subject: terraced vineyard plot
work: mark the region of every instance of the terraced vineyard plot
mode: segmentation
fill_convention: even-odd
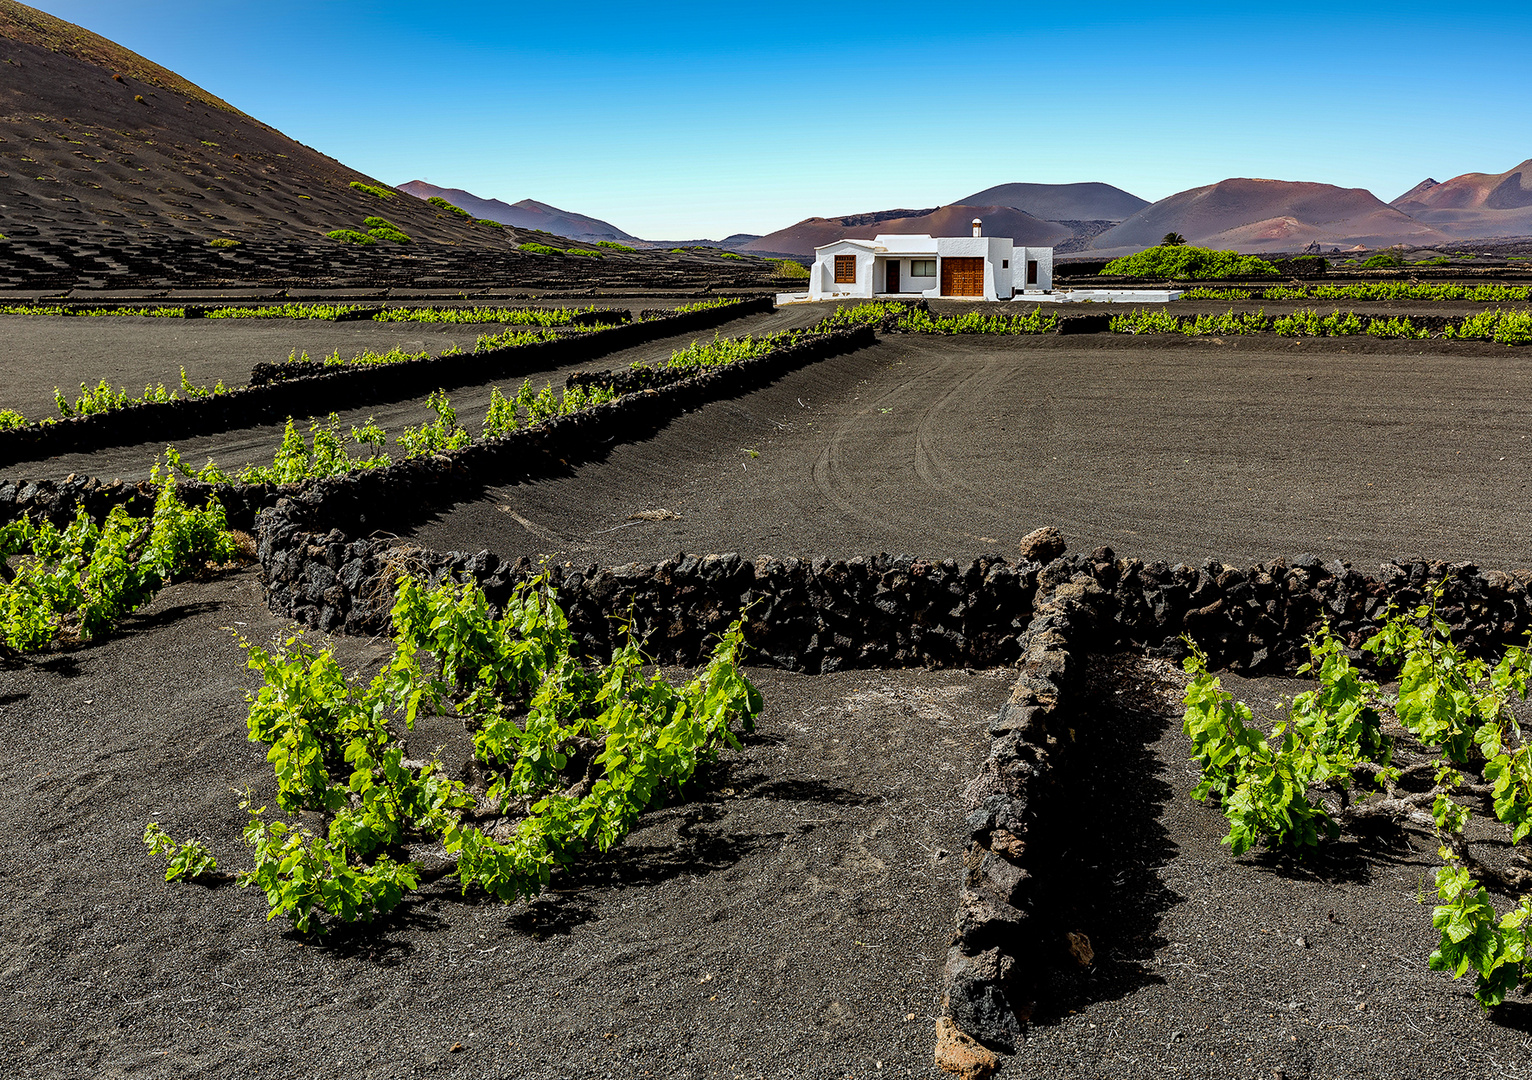
[[[81,381],[94,386],[103,378],[136,394],[147,382],[179,386],[179,370],[184,366],[192,383],[211,386],[220,379],[228,386],[245,386],[255,363],[283,360],[294,350],[322,358],[338,348],[346,358],[364,350],[385,351],[397,345],[407,350],[440,353],[455,344],[470,351],[481,328],[433,324],[330,323],[314,321],[223,320],[189,321],[132,317],[52,319],[0,315],[0,331],[8,345],[0,365],[0,408],[17,409],[30,419],[53,414],[53,389],[76,392]]]
[[[1272,1077],[1518,1077],[1527,1075],[1525,1042],[1532,1006],[1515,997],[1491,1021],[1473,1000],[1472,978],[1456,983],[1425,965],[1441,934],[1431,928],[1435,839],[1417,832],[1360,843],[1348,839],[1309,866],[1288,864],[1255,853],[1236,861],[1219,842],[1228,828],[1221,812],[1188,797],[1199,776],[1180,726],[1180,672],[1155,662],[1121,660],[1093,664],[1089,731],[1081,730],[1085,766],[1074,792],[1078,829],[1058,837],[1057,888],[1047,899],[1054,926],[1088,935],[1095,961],[1082,969],[1057,945],[1027,1045],[1007,1068],[1024,1077]],[[1312,685],[1284,679],[1245,680],[1223,675],[1227,688],[1269,716],[1278,701]]]
[[[440,513],[414,530],[415,539],[440,550],[492,550],[503,556],[547,554],[576,564],[658,560],[680,551],[842,556],[881,551],[960,558],[1013,548],[1014,539],[1042,523],[1057,523],[1078,549],[1104,543],[1143,558],[1195,562],[1212,556],[1243,564],[1305,551],[1367,563],[1397,556],[1472,560],[1487,566],[1523,566],[1532,462],[1525,401],[1532,388],[1532,365],[1511,350],[1468,343],[1305,343],[1089,341],[1068,338],[962,339],[903,336],[784,377],[771,387],[681,417],[644,442],[603,449],[562,477],[493,490],[484,499]],[[1443,345],[1463,350],[1445,360]]]
[[[495,387],[512,395],[525,377],[537,390],[550,383],[558,391],[566,377],[575,370],[621,370],[633,363],[662,361],[700,337],[712,338],[709,334],[687,333],[615,352],[591,361],[528,372],[482,384],[452,388],[449,394],[462,422],[476,430],[489,407]],[[76,453],[0,467],[0,476],[61,477],[69,473],[134,479],[146,477],[154,460],[163,452],[166,440],[156,439],[89,453]],[[210,457],[230,473],[245,465],[269,463],[284,434],[282,423],[265,423],[197,437],[173,440],[188,464],[197,469]],[[392,436],[402,435],[405,426],[418,425],[431,417],[424,396],[342,410],[339,425],[345,431],[372,418]],[[734,320],[718,331],[725,335],[763,334],[813,325],[823,313],[799,308]],[[259,320],[229,320],[234,340],[245,340],[240,333],[249,327],[251,337],[259,339]],[[362,323],[341,325],[339,331],[362,325],[384,334],[400,332],[401,327]],[[468,326],[467,349],[482,327]],[[300,428],[307,430],[309,417],[298,417]],[[286,353],[261,359],[282,359]],[[249,375],[247,364],[240,383]],[[69,325],[87,320],[67,320]],[[111,320],[115,325],[131,320]]]
[[[623,844],[581,876],[562,878],[536,903],[508,910],[441,883],[369,931],[302,946],[270,923],[258,891],[165,884],[138,836],[149,818],[178,835],[204,835],[226,868],[245,858],[233,788],[275,794],[264,747],[246,742],[243,688],[254,684],[227,625],[264,642],[282,629],[263,607],[254,573],[168,588],[118,639],[10,673],[0,711],[14,737],[0,753],[6,818],[33,823],[8,835],[0,852],[16,870],[0,881],[1,993],[25,1006],[0,1014],[6,1057],[22,1075],[213,1070],[263,1078],[293,1075],[319,1054],[342,1074],[436,1069],[547,1080],[569,1076],[575,1058],[613,1075],[703,1076],[718,1059],[753,1077],[931,1074],[930,1034],[948,929],[961,820],[956,797],[984,754],[983,726],[1009,691],[1010,673],[866,672],[815,678],[754,671],[768,702],[755,739],[688,786],[689,801],[651,811]],[[435,720],[417,726],[412,754],[436,751],[455,770],[467,754],[461,722]],[[365,639],[342,639],[337,646],[345,666],[374,670],[383,654]]]

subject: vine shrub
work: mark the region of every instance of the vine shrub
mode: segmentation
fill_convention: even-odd
[[[1437,586],[1431,601],[1406,614],[1393,612],[1361,649],[1397,669],[1398,692],[1391,694],[1358,673],[1327,626],[1310,641],[1310,662],[1299,671],[1317,676],[1317,688],[1293,698],[1286,718],[1265,735],[1254,725],[1251,711],[1223,690],[1194,644],[1185,665],[1190,676],[1183,724],[1202,775],[1193,797],[1218,800],[1230,827],[1225,841],[1238,856],[1260,842],[1301,854],[1358,822],[1373,818],[1430,826],[1441,844],[1433,925],[1443,936],[1429,964],[1458,978],[1474,973],[1476,999],[1487,1008],[1501,1004],[1510,990],[1532,981],[1528,964],[1532,871],[1482,863],[1466,835],[1475,812],[1497,820],[1512,848],[1532,836],[1532,749],[1508,706],[1513,698],[1525,699],[1532,674],[1532,655],[1515,647],[1493,662],[1468,656],[1450,638],[1449,627],[1435,612],[1443,587]],[[1505,894],[1523,893],[1513,910],[1500,917],[1481,879]],[[1431,780],[1429,791],[1409,791],[1405,778]],[[1400,736],[1385,735],[1383,720],[1394,716]]]
[[[276,814],[244,801],[250,819],[243,832],[255,862],[237,881],[265,892],[272,918],[283,914],[300,932],[323,931],[327,923],[364,921],[391,909],[429,877],[416,852],[444,853],[449,865],[428,875],[456,877],[465,891],[475,887],[504,902],[537,896],[557,869],[620,842],[650,802],[681,789],[699,765],[740,744],[734,729],[750,730],[763,704],[758,690],[741,671],[742,623],[726,630],[705,669],[683,687],[643,670],[650,662],[630,636],[605,666],[576,657],[568,622],[543,578],[518,586],[497,619],[477,585],[424,586],[405,577],[398,584],[393,612],[395,654],[369,683],[350,680],[331,653],[290,637],[274,652],[246,643],[250,666],[264,682],[251,697],[247,724],[251,740],[265,744],[276,776]],[[448,777],[439,762],[407,760],[405,738],[421,708],[456,714],[473,734],[478,779],[471,783]]]
[[[1532,343],[1532,312],[1512,310],[1508,311],[1498,309],[1475,314],[1464,319],[1458,327],[1448,327],[1444,335],[1451,338],[1481,340],[1489,340],[1508,345],[1523,345]]]
[[[392,461],[382,448],[387,436],[370,418],[366,425],[352,427],[350,437],[354,446],[370,448],[371,453],[355,456],[347,448],[345,435],[340,431],[338,414],[331,413],[325,422],[313,421],[309,427],[310,438],[307,444],[290,416],[287,420],[282,441],[269,466],[248,466],[237,473],[239,481],[249,484],[283,484],[344,474],[348,472],[387,467]],[[217,468],[209,461],[209,469]]]
[[[1152,278],[1175,278],[1208,279],[1277,274],[1277,268],[1270,263],[1254,256],[1245,256],[1233,251],[1215,250],[1187,245],[1154,247],[1130,256],[1112,260],[1103,267],[1100,274]]]
[[[231,560],[238,550],[222,506],[213,499],[201,510],[186,507],[177,494],[174,474],[162,478],[157,466],[152,477],[161,487],[150,519],[134,519],[119,505],[98,525],[83,508],[65,529],[23,518],[0,528],[0,644],[21,651],[35,651],[61,639],[90,640],[103,635],[121,618],[149,601],[164,585],[190,572]]]

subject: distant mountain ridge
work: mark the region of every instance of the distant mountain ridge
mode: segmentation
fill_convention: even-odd
[[[745,244],[739,250],[757,254],[783,254],[803,257],[812,256],[815,248],[846,238],[869,238],[878,234],[926,234],[934,236],[969,236],[973,218],[982,219],[984,234],[992,236],[1010,236],[1017,244],[1044,247],[1060,244],[1074,235],[1073,230],[1056,222],[1046,221],[1011,207],[958,204],[925,211],[887,211],[833,218],[809,218]]]
[[[1293,251],[1316,243],[1324,247],[1381,246],[1404,242],[1428,246],[1448,239],[1440,232],[1391,207],[1366,190],[1319,183],[1247,178],[1233,178],[1175,194],[1152,204],[1092,240],[1090,250],[1110,254],[1139,250],[1159,243],[1168,232],[1181,233],[1191,244],[1240,251]]]
[[[438,196],[478,217],[521,229],[539,230],[574,239],[589,241],[606,240],[627,243],[642,243],[637,238],[609,223],[589,216],[567,211],[529,198],[511,204],[495,199],[484,199],[463,189],[438,187],[420,179],[398,185],[399,190],[423,200]]]
[[[1456,238],[1532,235],[1532,158],[1504,172],[1496,174],[1466,173],[1439,184],[1419,185],[1396,200],[1390,205],[1414,218]]]
[[[1149,205],[1149,201],[1103,182],[1062,184],[1010,183],[994,186],[957,201],[965,205],[1012,207],[1046,221],[1121,221]]]

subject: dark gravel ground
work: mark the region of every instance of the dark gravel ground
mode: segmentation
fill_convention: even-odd
[[[477,433],[495,388],[513,396],[524,378],[530,378],[537,389],[550,382],[559,389],[572,371],[622,369],[635,362],[661,361],[698,339],[711,339],[713,331],[674,336],[577,364],[528,372],[489,383],[452,388],[449,395],[462,425]],[[147,477],[150,468],[164,450],[163,440],[153,440],[97,451],[0,466],[0,477],[61,477],[71,472],[110,478],[138,479]],[[230,472],[248,464],[269,464],[283,436],[283,424],[262,424],[175,441],[186,462],[198,468],[210,458]],[[373,418],[394,439],[409,427],[435,418],[422,398],[409,398],[341,412],[341,431]],[[171,376],[178,374],[178,364],[197,353],[197,343],[179,338],[179,320],[112,318],[113,322],[139,322],[142,336],[138,346],[172,358]],[[440,351],[455,339],[470,351],[478,333],[495,328],[478,328],[469,333],[443,334],[422,341],[413,323],[407,331],[395,324],[317,324],[333,332],[360,325],[385,348],[398,343]],[[281,329],[263,326],[266,320],[228,320],[227,347],[243,359],[237,382],[244,384],[254,363],[287,356],[286,350],[274,355],[260,352],[262,340]],[[727,323],[717,332],[729,337],[807,327],[825,316],[823,311],[792,308],[773,314],[750,316]],[[42,369],[26,368],[6,372],[6,361],[0,359],[0,387],[14,377],[51,402],[52,385]],[[71,324],[107,321],[74,318],[56,320],[52,330],[66,346]],[[146,376],[135,374],[126,384],[137,394]],[[301,321],[274,320],[296,334]],[[143,371],[148,362],[140,353],[134,370]],[[299,417],[300,428],[306,432],[308,417]]]
[[[1086,713],[1077,730],[1086,764],[1058,824],[1076,823],[1054,843],[1056,886],[1044,904],[1060,929],[1087,933],[1095,950],[1095,965],[1083,969],[1059,952],[1024,1049],[1006,1068],[1005,1076],[1045,1078],[1185,1077],[1189,1080],[1330,1080],[1430,1080],[1437,1077],[1510,1080],[1532,1076],[1532,1002],[1515,997],[1490,1018],[1473,1001],[1471,983],[1428,970],[1427,959],[1440,937],[1431,927],[1436,845],[1432,837],[1410,831],[1390,841],[1344,839],[1308,865],[1290,865],[1257,853],[1235,860],[1220,843],[1228,828],[1220,812],[1189,798],[1198,779],[1180,723],[1181,672],[1163,663],[1118,658],[1095,662]],[[1246,680],[1225,675],[1224,685],[1271,720],[1277,699],[1304,687],[1285,679]]]
[[[765,388],[676,419],[648,440],[614,447],[563,476],[498,488],[422,522],[413,534],[431,548],[549,556],[579,564],[658,560],[680,550],[844,557],[881,551],[960,558],[1013,547],[1013,540],[1043,523],[1060,526],[1075,551],[1110,543],[1120,554],[1190,563],[1214,557],[1241,565],[1306,552],[1372,565],[1395,556],[1467,560],[1503,570],[1527,566],[1528,494],[1532,487],[1532,351],[1471,343],[1092,336],[1011,338],[886,336],[875,346],[792,373]],[[680,516],[676,520],[633,522],[631,514],[663,508]]]
[[[0,1075],[24,1077],[214,1076],[461,1077],[929,1077],[940,968],[951,927],[961,825],[957,796],[988,749],[983,729],[1009,691],[1010,672],[856,672],[816,678],[754,670],[768,709],[748,745],[698,776],[685,803],[649,812],[626,842],[530,904],[477,903],[442,882],[374,927],[307,942],[266,921],[264,896],[231,886],[168,885],[139,838],[151,818],[178,836],[204,835],[226,870],[246,865],[237,800],[247,786],[263,802],[275,794],[263,748],[245,740],[243,691],[253,684],[229,628],[261,641],[282,629],[263,607],[253,571],[169,588],[110,641],[0,670],[0,817],[7,822],[0,853]],[[449,763],[467,753],[464,733],[440,721],[417,727],[410,752],[441,751]],[[348,666],[379,663],[382,643],[342,638],[335,645]]]

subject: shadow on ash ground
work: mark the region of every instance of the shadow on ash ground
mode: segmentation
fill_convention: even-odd
[[[1433,839],[1413,832],[1382,843],[1344,840],[1310,865],[1290,865],[1256,854],[1235,860],[1220,842],[1228,829],[1220,812],[1189,798],[1197,777],[1179,720],[1182,674],[1164,663],[1119,658],[1095,662],[1088,723],[1077,729],[1089,763],[1056,820],[1073,817],[1077,830],[1059,836],[1051,853],[1061,861],[1040,904],[1059,928],[1086,932],[1095,947],[1095,965],[1083,970],[1057,949],[1057,966],[1048,973],[1026,1046],[1005,1075],[1054,1078],[1141,1077],[1413,1080],[1532,1077],[1532,1003],[1515,997],[1492,1019],[1473,1001],[1471,985],[1428,970],[1427,959],[1439,940],[1420,890],[1431,900],[1437,849]],[[1288,679],[1246,680],[1224,675],[1224,685],[1270,718],[1277,700],[1305,687]]]
[[[748,745],[696,779],[686,803],[649,812],[624,844],[529,905],[468,902],[444,883],[370,929],[341,933],[316,946],[267,923],[264,898],[254,891],[165,884],[139,837],[151,817],[179,836],[205,835],[226,869],[248,864],[239,836],[238,789],[269,801],[274,789],[262,748],[245,741],[243,690],[252,683],[229,627],[260,641],[282,629],[263,607],[253,572],[169,588],[113,641],[32,661],[3,675],[0,783],[9,828],[0,842],[0,1073],[9,1076],[292,1076],[320,1070],[331,1076],[678,1077],[929,1076],[940,972],[953,910],[961,822],[957,796],[985,753],[983,725],[1009,691],[1009,672],[861,672],[814,678],[757,670],[768,711]],[[412,753],[463,754],[463,732],[427,722],[413,736]],[[383,643],[341,639],[336,646],[348,665],[380,660]]]

